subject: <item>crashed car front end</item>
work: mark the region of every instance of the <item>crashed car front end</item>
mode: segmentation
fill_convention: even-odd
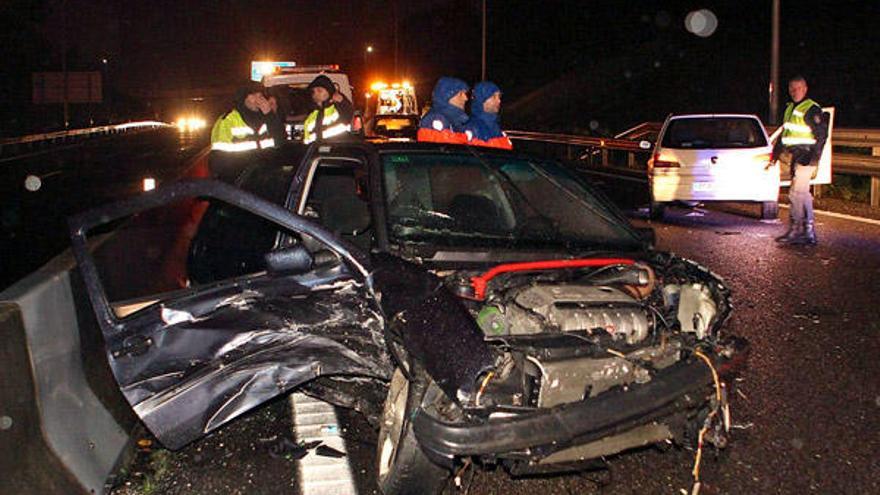
[[[465,457],[504,465],[514,474],[557,471],[633,448],[661,442],[692,443],[699,438],[720,448],[726,446],[730,423],[729,397],[734,378],[743,365],[749,348],[744,340],[725,335],[721,329],[731,310],[728,289],[720,278],[693,262],[665,254],[654,253],[643,257],[597,257],[505,264],[484,271],[460,270],[441,272],[446,289],[457,296],[493,352],[493,366],[482,370],[472,369],[473,385],[467,390],[445,391],[455,404],[442,410],[423,407],[413,420],[413,430],[423,451],[435,462],[451,467]],[[473,354],[470,346],[462,355]]]

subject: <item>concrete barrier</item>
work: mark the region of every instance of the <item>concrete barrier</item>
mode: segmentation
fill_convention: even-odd
[[[0,493],[33,494],[58,493],[105,493],[109,476],[128,450],[129,432],[138,424],[112,378],[103,350],[103,341],[91,311],[71,254],[68,250],[34,273],[0,293],[0,358],[0,473]]]

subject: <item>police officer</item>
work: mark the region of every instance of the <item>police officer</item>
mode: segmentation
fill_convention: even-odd
[[[310,84],[308,88],[316,107],[307,117],[304,123],[303,143],[307,144],[328,139],[337,136],[344,136],[351,130],[350,126],[354,112],[352,104],[345,96],[338,92],[330,78],[325,75],[319,75]]]
[[[209,167],[213,177],[232,182],[257,155],[258,150],[271,149],[276,145],[267,125],[267,115],[272,112],[271,104],[264,94],[263,87],[258,83],[252,82],[242,87],[236,92],[233,108],[216,120],[211,133],[211,151],[209,157]]]
[[[492,147],[511,150],[513,146],[507,135],[503,132],[498,121],[501,105],[501,92],[499,87],[490,81],[484,81],[479,83],[474,87],[470,118],[465,127],[465,133],[470,145]]]
[[[817,245],[817,239],[814,222],[813,199],[810,190],[810,181],[816,173],[821,155],[827,136],[827,124],[820,105],[807,97],[808,87],[803,76],[796,76],[789,81],[788,90],[792,101],[787,104],[784,115],[783,131],[773,150],[773,159],[789,160],[791,165],[791,185],[789,190],[790,210],[790,222],[787,231],[782,235],[776,238],[777,242],[796,245]]]
[[[466,144],[467,138],[464,132],[468,117],[464,109],[468,99],[467,92],[469,88],[465,82],[459,79],[450,77],[440,77],[433,90],[431,108],[421,119],[417,136],[418,141]]]

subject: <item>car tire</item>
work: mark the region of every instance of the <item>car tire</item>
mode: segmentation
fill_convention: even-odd
[[[769,220],[778,218],[778,202],[774,201],[767,201],[761,203],[761,219]]]
[[[381,420],[376,453],[376,478],[380,489],[385,495],[436,494],[441,491],[450,475],[449,471],[429,460],[419,446],[412,429],[411,419],[416,408],[442,394],[424,372],[416,372],[413,381],[407,380],[400,369],[396,369],[390,384]]]
[[[663,220],[665,213],[666,208],[666,204],[661,202],[656,202],[652,201],[649,206],[649,216],[650,220]]]

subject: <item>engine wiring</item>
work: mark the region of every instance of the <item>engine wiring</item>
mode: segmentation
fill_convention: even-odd
[[[475,405],[480,408],[480,400],[485,391],[490,380],[494,377],[495,373],[494,371],[489,371],[484,378],[478,391],[475,398]]]
[[[712,420],[716,415],[718,408],[721,407],[722,394],[720,380],[717,372],[710,359],[698,349],[694,349],[694,354],[702,360],[708,366],[711,371],[715,387],[716,401],[716,407],[712,409],[706,418],[702,427],[699,432],[698,437],[697,446],[692,474],[694,482],[690,495],[698,495],[701,487],[700,476],[700,466],[702,458],[702,453],[705,435],[710,428]]]

